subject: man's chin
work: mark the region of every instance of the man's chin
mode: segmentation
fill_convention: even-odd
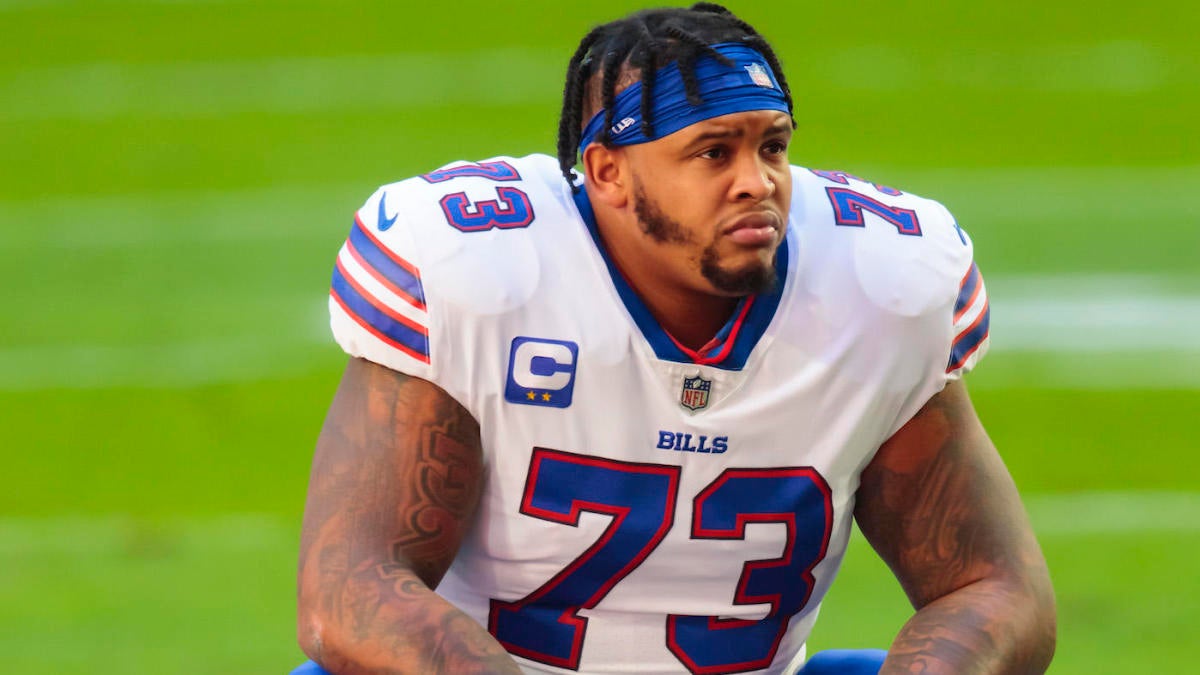
[[[701,270],[702,274],[717,291],[723,294],[734,296],[743,296],[770,292],[774,288],[777,281],[773,264],[756,263],[733,269],[723,268],[704,259]]]

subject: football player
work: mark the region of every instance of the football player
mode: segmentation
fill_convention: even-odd
[[[538,155],[453,164],[379,189],[364,203],[336,260],[329,305],[334,336],[351,358],[318,440],[305,514],[299,578],[299,641],[313,661],[333,673],[794,673],[804,666],[806,640],[844,555],[853,520],[892,569],[916,610],[886,651],[848,656],[884,673],[1023,673],[1044,671],[1054,650],[1055,608],[1047,569],[1012,480],[981,426],[961,380],[988,349],[989,305],[969,237],[939,203],[850,175],[791,166],[793,99],[774,51],[755,29],[718,5],[699,3],[690,8],[646,10],[593,29],[569,61],[556,158]]]

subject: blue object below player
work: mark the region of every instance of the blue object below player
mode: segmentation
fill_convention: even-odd
[[[797,675],[877,675],[887,654],[886,650],[876,649],[841,650],[826,650],[815,653],[806,662]]]
[[[846,650],[827,650],[818,652],[808,659],[797,675],[877,675],[887,654],[885,650],[873,649]],[[310,660],[293,670],[289,675],[332,675]]]

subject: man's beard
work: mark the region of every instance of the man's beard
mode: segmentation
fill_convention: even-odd
[[[729,270],[720,266],[715,240],[702,251],[700,262],[700,273],[719,291],[736,296],[770,292],[775,287],[776,277],[773,265],[750,264],[741,269]],[[644,232],[658,243],[681,244],[692,243],[694,239],[679,222],[666,215],[659,206],[647,196],[639,183],[634,184],[634,199],[635,213]]]

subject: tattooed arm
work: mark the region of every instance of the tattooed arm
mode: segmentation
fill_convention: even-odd
[[[1056,623],[1053,593],[1046,565],[1010,475],[978,420],[963,383],[954,381],[925,405],[919,413],[883,445],[862,476],[855,516],[862,532],[895,573],[916,610],[892,644],[881,673],[1040,673],[1046,670],[1054,651]]]
[[[316,447],[305,513],[300,553],[298,635],[303,651],[324,668],[340,675],[399,673],[519,673],[515,663],[485,629],[432,591],[454,558],[479,499],[482,480],[481,446],[477,422],[454,400],[435,385],[360,359],[351,360],[334,399]]]

